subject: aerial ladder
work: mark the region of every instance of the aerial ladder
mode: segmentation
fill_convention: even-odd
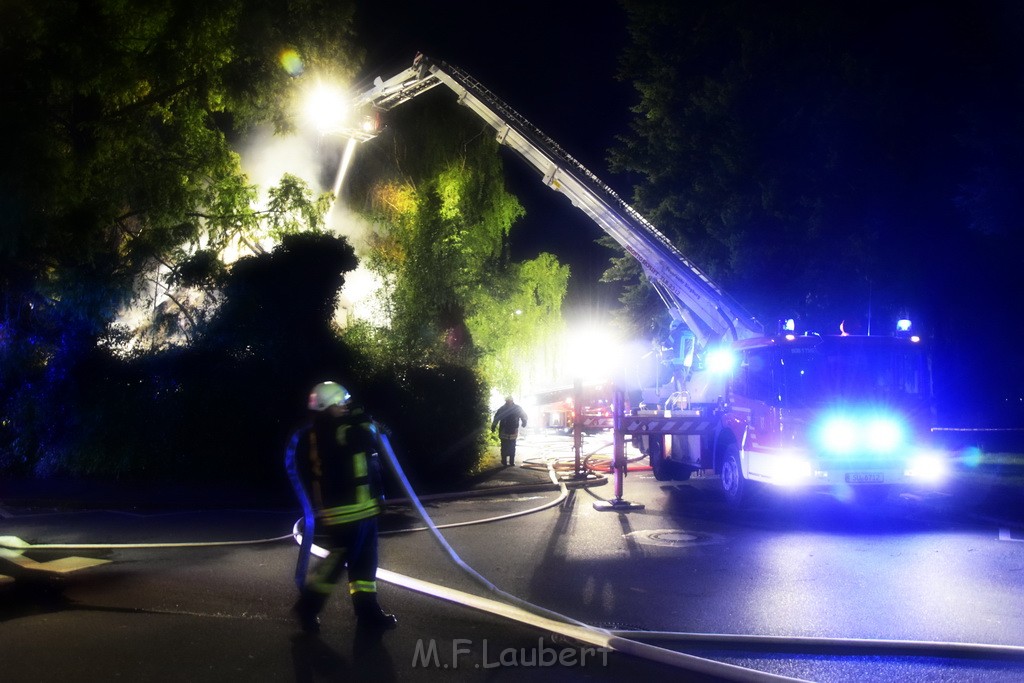
[[[366,113],[363,127],[344,130],[351,143],[368,141],[380,133],[380,115],[438,86],[446,86],[458,99],[495,130],[498,142],[515,152],[540,173],[543,183],[570,200],[640,264],[646,277],[667,308],[675,327],[684,323],[694,335],[693,348],[706,349],[713,346],[764,337],[764,328],[753,316],[686,257],[656,227],[578,160],[469,74],[455,66],[418,54],[411,67],[387,79],[376,78],[371,87],[353,96],[352,108]],[[629,435],[656,467],[670,452],[689,451],[698,459],[702,444],[713,440],[719,424],[715,417],[720,412],[722,387],[711,373],[690,373],[688,365],[681,376],[675,375],[674,390],[665,395],[659,385],[651,398],[655,408],[625,414],[623,391],[616,391],[613,424],[615,443],[615,498],[604,509],[622,510],[636,507],[622,499],[622,484],[626,469],[624,438]],[[691,470],[684,470],[679,476],[688,477]]]
[[[640,264],[646,277],[666,306],[673,320],[684,322],[696,336],[698,346],[704,348],[710,344],[762,337],[765,331],[758,321],[699,268],[685,257],[657,228],[626,202],[611,188],[535,126],[469,74],[452,65],[418,55],[412,66],[386,80],[377,77],[372,87],[355,96],[354,108],[386,112],[442,84],[455,93],[459,103],[468,107],[495,130],[499,143],[513,150],[542,175],[542,183],[566,197],[596,223]],[[379,129],[372,128],[351,133],[360,140],[370,140]]]

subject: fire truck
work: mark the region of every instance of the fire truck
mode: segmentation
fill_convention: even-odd
[[[578,425],[585,434],[596,434],[612,427],[613,387],[603,383],[582,384],[578,386],[567,386],[541,391],[529,396],[524,404],[530,417],[530,422],[541,431],[553,431],[571,435]]]
[[[669,312],[676,341],[670,347],[668,381],[639,389],[634,402],[617,402],[614,430],[648,457],[657,480],[687,480],[695,473],[718,477],[726,500],[740,504],[754,485],[823,489],[845,497],[876,499],[895,487],[934,482],[945,474],[944,458],[929,446],[932,411],[929,361],[922,342],[905,320],[891,335],[818,334],[782,327],[769,335],[761,323],[684,255],[658,229],[580,162],[469,74],[455,66],[418,55],[410,67],[386,80],[378,77],[371,87],[353,96],[363,124],[345,132],[351,144],[370,140],[380,132],[383,113],[438,86],[445,87],[496,131],[497,141],[515,152],[539,173],[542,183],[571,201],[636,260]]]

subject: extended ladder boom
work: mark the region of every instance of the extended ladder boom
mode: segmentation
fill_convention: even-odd
[[[470,108],[496,131],[498,141],[515,151],[541,174],[545,184],[568,198],[639,262],[648,278],[674,318],[683,320],[693,330],[702,346],[717,340],[737,340],[763,336],[763,328],[757,320],[690,261],[652,224],[624,201],[608,186],[556,143],[467,73],[447,63],[424,59],[419,56],[413,66],[385,81],[378,78],[372,88],[356,96],[356,106],[372,106],[379,110],[387,111],[439,85],[445,85],[455,93],[460,103]]]

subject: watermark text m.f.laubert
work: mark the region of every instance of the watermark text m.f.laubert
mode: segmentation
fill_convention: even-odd
[[[546,643],[542,636],[535,646],[497,648],[486,639],[477,643],[470,639],[452,639],[450,649],[436,639],[417,639],[412,658],[412,668],[456,669],[460,668],[478,668],[489,669],[496,668],[571,667],[607,666],[609,647],[571,646],[556,647]]]

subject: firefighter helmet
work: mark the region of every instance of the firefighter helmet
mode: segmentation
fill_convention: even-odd
[[[310,392],[308,402],[309,410],[322,411],[333,405],[346,406],[351,400],[351,394],[341,385],[332,381],[328,381],[317,384]]]

